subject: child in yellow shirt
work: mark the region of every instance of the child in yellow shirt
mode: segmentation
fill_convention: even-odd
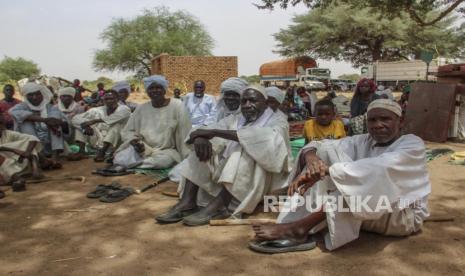
[[[341,120],[335,118],[336,116],[335,107],[331,100],[324,99],[319,101],[315,104],[315,114],[316,118],[306,121],[304,127],[304,136],[306,144],[311,141],[317,140],[330,139],[339,139],[345,137],[346,135],[343,123]]]

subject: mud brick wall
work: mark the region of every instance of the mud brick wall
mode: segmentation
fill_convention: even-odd
[[[237,56],[171,56],[167,54],[163,54],[156,57],[152,60],[152,74],[160,74],[165,76],[169,82],[169,93],[171,94],[174,88],[179,88],[183,93],[188,92],[193,90],[194,81],[199,80],[203,80],[206,85],[206,93],[218,95],[220,91],[220,86],[223,81],[230,77],[237,77],[238,73]]]

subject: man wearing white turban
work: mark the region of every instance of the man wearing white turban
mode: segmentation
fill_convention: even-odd
[[[65,143],[66,141],[65,147],[69,152],[69,145],[74,143],[81,144],[83,143],[75,140],[75,129],[72,124],[72,120],[75,115],[81,114],[85,112],[85,107],[79,103],[75,102],[76,89],[73,87],[66,87],[58,90],[57,94],[58,96],[58,101],[57,106],[63,114],[67,120],[68,125],[69,127],[69,131],[68,135],[65,135]],[[79,160],[84,156],[78,155],[68,155],[68,160]],[[81,148],[85,145],[80,145]]]
[[[285,94],[282,90],[277,87],[273,86],[272,86],[264,88],[266,93],[267,93],[268,98],[267,102],[269,107],[274,111],[287,118],[286,114],[282,112],[280,108],[285,99]]]
[[[119,100],[118,93],[112,89],[105,92],[103,99],[104,105],[98,107],[92,108],[86,112],[73,117],[72,122],[76,130],[75,140],[80,142],[80,149],[79,153],[84,156],[85,152],[85,145],[88,144],[97,150],[97,155],[94,159],[95,162],[104,162],[106,153],[110,150],[113,151],[121,144],[121,130],[125,125],[131,114],[130,108],[124,105],[118,104]]]
[[[327,250],[334,250],[358,238],[360,229],[390,236],[406,236],[419,231],[425,218],[429,216],[427,203],[431,188],[426,165],[424,142],[413,134],[401,135],[402,118],[401,107],[396,103],[387,99],[379,99],[371,102],[367,108],[368,134],[357,135],[336,140],[313,141],[303,148],[296,164],[288,180],[289,185],[288,194],[290,198],[281,211],[276,225],[253,225],[257,240],[248,244],[252,250],[268,253],[279,253],[313,249],[316,243],[308,236],[324,230],[324,242]]]
[[[120,102],[119,103],[123,105],[125,105],[131,109],[131,112],[134,112],[138,105],[137,103],[127,101],[128,98],[131,91],[131,87],[128,81],[120,81],[118,82],[117,82],[113,85],[112,89],[118,92]]]
[[[247,81],[237,77],[232,77],[222,82],[220,89],[220,94],[221,92],[220,98],[217,105],[217,113],[216,122],[217,122],[226,117],[233,114],[240,114],[240,100],[243,90],[249,85]]]
[[[153,168],[158,169],[169,168],[180,162],[187,156],[189,150],[183,142],[191,128],[191,124],[187,111],[182,102],[178,99],[165,97],[168,86],[168,82],[162,75],[154,75],[144,79],[145,90],[150,98],[150,101],[141,105],[135,110],[122,132],[123,143],[118,149],[113,160],[114,168],[121,170],[137,167],[142,168]]]
[[[202,128],[192,132],[185,143],[193,145],[194,150],[181,165],[179,172],[182,177],[180,186],[184,188],[180,201],[166,213],[155,218],[160,223],[173,223],[183,220],[184,224],[193,226],[197,225],[208,224],[210,220],[224,218],[230,215],[229,209],[233,210],[233,215],[239,216],[243,213],[252,213],[258,204],[263,200],[263,196],[275,190],[283,188],[290,170],[291,158],[288,135],[288,125],[287,120],[273,112],[266,104],[266,95],[263,87],[255,86],[245,88],[241,98],[241,114],[237,114],[226,117],[206,129]],[[205,207],[199,210],[198,206]]]
[[[64,150],[64,135],[69,133],[69,127],[63,114],[57,107],[50,104],[50,100],[54,97],[49,89],[42,85],[30,82],[22,87],[21,91],[24,97],[24,102],[17,105],[8,111],[13,118],[15,123],[15,130],[22,133],[32,135],[39,138],[43,146],[43,153],[47,155],[51,154],[54,160],[45,162],[43,158],[41,165],[45,168],[61,168],[61,165],[58,161],[58,154]]]
[[[215,97],[211,95],[205,94],[205,84],[203,80],[199,80],[194,82],[194,92],[189,93],[183,97],[183,102],[188,110],[189,116],[191,119],[192,127],[196,128],[200,126],[205,126],[215,122],[216,118],[216,102]]]

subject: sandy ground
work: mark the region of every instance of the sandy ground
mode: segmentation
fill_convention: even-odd
[[[46,175],[85,175],[88,180],[84,183],[72,181],[28,185],[27,191],[19,193],[6,192],[6,197],[0,201],[0,275],[222,275],[243,274],[252,275],[411,275],[465,275],[465,188],[465,167],[447,164],[448,156],[444,156],[428,163],[433,190],[430,200],[430,208],[434,216],[453,216],[455,222],[426,222],[422,233],[406,238],[385,237],[364,232],[359,239],[334,252],[325,252],[318,248],[311,251],[278,255],[264,255],[253,253],[247,249],[248,240],[253,237],[249,226],[216,226],[186,227],[180,224],[162,226],[155,223],[153,217],[175,203],[177,199],[162,195],[161,191],[175,191],[175,183],[165,183],[140,195],[134,195],[119,203],[108,204],[86,198],[86,194],[98,184],[119,180],[124,186],[139,187],[152,181],[148,176],[133,175],[116,178],[107,178],[91,175],[89,169],[104,166],[94,164],[92,160],[65,163],[63,170]],[[465,145],[455,144],[427,144],[431,147],[447,147],[464,152]]]

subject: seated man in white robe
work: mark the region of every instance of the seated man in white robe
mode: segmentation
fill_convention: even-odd
[[[41,149],[40,140],[34,136],[13,131],[6,129],[5,119],[3,113],[0,113],[0,185],[10,185],[14,186],[17,182],[21,182],[23,186],[25,181],[21,178],[23,174],[31,173],[33,178],[42,178],[43,176],[39,167],[39,160],[38,153]]]
[[[177,99],[165,97],[168,86],[168,82],[163,76],[155,75],[144,79],[144,86],[151,101],[150,101],[139,106],[132,115],[122,132],[124,142],[118,149],[113,161],[114,166],[120,166],[124,169],[137,167],[142,168],[162,169],[169,168],[182,161],[187,155],[189,151],[188,147],[183,143],[191,128],[190,120],[186,109],[181,101]]]
[[[97,149],[97,155],[94,159],[95,162],[104,162],[107,151],[111,151],[110,155],[121,144],[121,131],[125,125],[131,114],[129,107],[118,104],[119,98],[117,92],[113,90],[109,90],[105,92],[103,99],[105,105],[93,108],[92,108],[86,112],[73,117],[72,122],[76,131],[75,138],[76,141],[81,142],[79,153],[83,155],[85,154],[85,145],[88,144],[93,148]]]
[[[64,151],[64,137],[69,134],[69,127],[63,114],[57,107],[50,104],[53,95],[51,91],[44,86],[31,82],[23,86],[21,90],[25,100],[8,111],[13,118],[15,125],[15,131],[26,134],[32,135],[36,137],[41,141],[43,148],[41,155],[41,167],[44,169],[60,169],[62,166],[58,159],[59,154]],[[50,155],[52,156],[52,160],[49,160],[44,157]]]
[[[126,106],[130,108],[131,112],[134,112],[135,110],[138,106],[138,104],[133,102],[127,101],[131,91],[131,87],[128,81],[120,81],[118,82],[117,82],[113,85],[112,89],[118,92],[120,102],[119,103]]]
[[[217,113],[215,122],[213,122],[208,126],[201,126],[197,128],[209,128],[217,122],[228,116],[240,114],[241,96],[243,91],[248,85],[247,81],[237,77],[231,77],[221,83],[220,90],[221,95],[217,105]],[[179,169],[182,164],[180,163],[171,170],[169,174],[170,180],[179,184],[180,180]],[[223,142],[224,145],[229,141],[222,139],[221,140],[217,140],[217,142]],[[185,158],[183,162],[188,162]],[[182,188],[183,187],[179,187],[178,190]]]
[[[190,133],[187,143],[193,144],[195,151],[191,153],[179,169],[179,173],[182,177],[181,184],[184,188],[180,201],[166,213],[155,218],[160,223],[174,223],[182,220],[184,224],[192,226],[208,224],[211,219],[225,218],[231,215],[229,211],[230,204],[233,199],[238,200],[238,206],[233,207],[233,215],[239,215],[243,213],[252,213],[262,200],[264,195],[284,187],[287,176],[290,171],[291,158],[288,135],[288,124],[286,120],[267,107],[264,88],[250,86],[244,90],[241,100],[241,114],[226,117],[216,124],[211,125],[206,129],[198,129]],[[229,143],[222,143],[225,139]],[[205,207],[200,210],[198,206]]]
[[[205,83],[201,80],[199,80],[194,83],[194,92],[189,93],[183,97],[183,101],[188,111],[190,119],[191,119],[192,127],[195,128],[199,126],[205,126],[215,122],[216,116],[216,102],[215,97],[211,95],[205,94]]]
[[[76,89],[72,87],[66,87],[58,90],[58,101],[57,105],[58,109],[62,112],[67,121],[69,128],[69,134],[65,136],[65,143],[66,141],[65,148],[69,149],[69,145],[75,143],[79,144],[83,142],[75,142],[75,130],[72,124],[72,120],[75,115],[81,114],[85,112],[85,106],[81,105],[82,104],[76,102],[75,99]],[[79,154],[69,154],[67,157],[68,160],[73,161],[78,161],[84,157]]]
[[[310,143],[302,149],[298,161],[289,178],[289,186],[288,195],[292,197],[286,203],[278,218],[278,225],[253,225],[257,240],[249,244],[251,249],[265,253],[279,253],[311,249],[315,247],[315,243],[309,235],[323,231],[325,246],[328,250],[334,250],[358,238],[360,229],[390,236],[406,236],[419,231],[425,218],[429,216],[427,202],[431,189],[426,164],[424,143],[420,138],[412,134],[402,135],[400,131],[402,125],[401,108],[396,102],[386,99],[372,101],[368,107],[368,134],[358,135],[337,140],[326,140]]]

